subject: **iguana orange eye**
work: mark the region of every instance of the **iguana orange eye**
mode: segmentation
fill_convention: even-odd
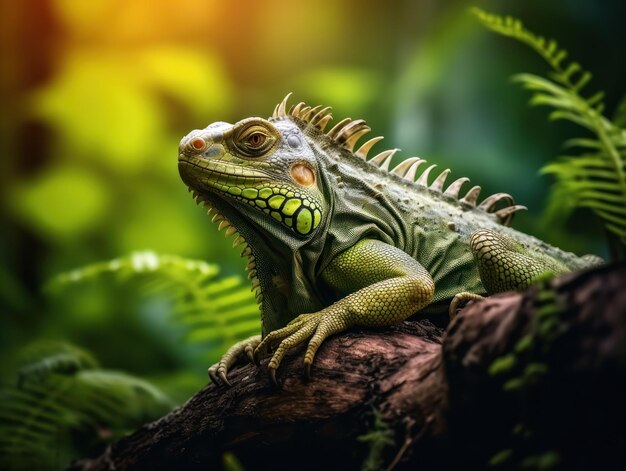
[[[255,132],[250,135],[247,140],[248,145],[253,148],[258,148],[262,146],[264,146],[263,145],[267,139],[266,135],[260,132]]]

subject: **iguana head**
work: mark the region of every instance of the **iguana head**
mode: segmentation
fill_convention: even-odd
[[[289,120],[272,122],[261,118],[249,118],[233,124],[222,122],[213,123],[203,130],[194,130],[182,139],[179,148],[179,171],[184,182],[199,194],[200,199],[214,206],[241,233],[282,240],[290,245],[313,235],[324,217],[324,200],[318,184],[318,168],[314,155],[299,127]]]

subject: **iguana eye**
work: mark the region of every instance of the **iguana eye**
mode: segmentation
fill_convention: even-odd
[[[252,148],[261,148],[267,139],[267,136],[264,134],[260,132],[255,132],[248,136],[247,142],[248,146]]]
[[[238,134],[234,140],[234,143],[239,151],[244,155],[248,157],[259,157],[267,153],[272,147],[276,139],[272,134],[261,125],[256,124],[244,129]]]

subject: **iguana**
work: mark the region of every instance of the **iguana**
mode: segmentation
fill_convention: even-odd
[[[371,130],[363,120],[344,119],[325,132],[332,118],[330,107],[297,105],[287,109],[288,94],[268,120],[254,117],[231,124],[217,121],[204,129],[192,131],[180,141],[178,163],[180,175],[199,204],[204,204],[225,235],[234,237],[233,247],[244,246],[241,255],[248,258],[247,268],[262,316],[262,333],[232,346],[218,363],[208,369],[213,382],[228,384],[227,372],[242,354],[254,361],[274,348],[268,366],[271,377],[276,383],[275,373],[288,349],[309,340],[303,360],[307,377],[317,350],[326,338],[354,326],[377,327],[393,325],[419,311],[447,309],[454,314],[459,303],[508,290],[522,290],[546,272],[560,274],[589,266],[599,261],[593,256],[578,257],[509,227],[514,212],[527,208],[515,204],[510,194],[496,193],[477,204],[480,186],[473,186],[460,198],[460,189],[469,179],[460,177],[444,189],[444,183],[450,171],[445,169],[429,184],[429,176],[435,164],[416,174],[425,161],[416,157],[408,158],[389,171],[389,164],[398,149],[386,150],[369,159],[368,152],[383,137],[373,137],[355,149],[358,141]]]

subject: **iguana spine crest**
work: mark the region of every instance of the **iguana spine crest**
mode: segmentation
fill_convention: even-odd
[[[496,193],[484,199],[481,203],[477,205],[481,187],[473,186],[462,198],[460,194],[461,188],[469,179],[465,177],[457,178],[444,190],[445,181],[450,173],[450,169],[444,169],[429,186],[428,180],[432,171],[438,165],[434,164],[429,166],[415,179],[419,167],[427,161],[416,156],[405,160],[392,169],[388,169],[392,159],[399,149],[391,149],[381,152],[368,160],[368,154],[372,147],[384,137],[379,136],[368,140],[354,151],[357,142],[371,130],[364,120],[347,118],[340,121],[326,133],[325,130],[332,118],[331,107],[324,107],[320,105],[312,107],[300,102],[287,110],[287,104],[291,92],[275,107],[271,120],[290,119],[298,122],[304,126],[304,130],[311,128],[326,136],[332,143],[349,152],[349,154],[372,165],[377,168],[429,190],[447,196],[463,205],[474,207],[493,214],[498,222],[509,227],[515,212],[527,209],[524,205],[516,205],[512,196],[506,193]],[[499,209],[495,209],[501,201],[505,205]]]

